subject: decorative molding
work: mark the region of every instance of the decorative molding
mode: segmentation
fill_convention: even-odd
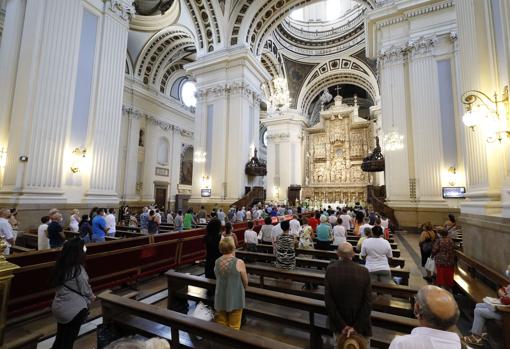
[[[128,105],[123,105],[122,109],[124,113],[130,118],[138,119],[145,118],[149,122],[165,131],[174,130],[179,132],[183,136],[189,137],[193,137],[193,131],[183,129],[180,127],[163,120],[162,120],[156,116],[148,114],[141,110],[139,110],[132,106]]]
[[[272,133],[268,133],[267,138],[269,140],[275,141],[279,141],[290,138],[290,133],[288,132],[270,132]]]
[[[235,82],[231,84],[217,85],[202,89],[199,89],[196,93],[197,102],[203,101],[208,97],[216,98],[230,96],[245,96],[253,99],[258,102],[262,101],[262,96],[248,85],[244,83]]]
[[[408,49],[407,51],[411,53],[413,57],[420,56],[425,56],[431,54],[433,49],[438,41],[437,37],[435,36],[428,38],[422,37],[416,40],[408,42]]]
[[[147,121],[156,126],[161,128],[163,131],[173,130],[174,126],[174,125],[150,115],[147,115],[146,117]]]
[[[424,56],[432,53],[433,48],[435,47],[438,41],[437,35],[436,37],[435,35],[431,37],[421,37],[415,40],[411,40],[404,44],[399,46],[395,45],[383,50],[380,50],[378,56],[378,61],[380,64],[389,63],[401,63],[411,54],[412,57]]]
[[[133,17],[134,17],[136,12],[135,9],[131,3],[125,0],[106,0],[105,2],[109,3],[109,5],[107,5],[107,9],[108,9],[112,12],[117,15],[122,19],[126,21],[131,21]]]
[[[425,15],[438,11],[445,9],[450,8],[454,6],[454,0],[447,0],[432,4],[422,7],[413,9],[402,13],[398,13],[395,17],[390,18],[377,23],[377,29],[379,29],[392,25],[406,21],[414,17]],[[392,1],[384,1],[379,7],[390,6],[394,6],[396,2]]]

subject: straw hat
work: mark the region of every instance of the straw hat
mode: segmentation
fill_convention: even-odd
[[[358,334],[353,334],[348,338],[344,335],[338,336],[337,339],[337,349],[367,349],[369,348],[368,344],[368,340]]]

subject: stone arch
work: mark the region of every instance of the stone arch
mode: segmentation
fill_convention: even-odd
[[[162,80],[167,81],[172,72],[182,68],[183,64],[188,62],[184,59],[188,58],[196,53],[196,47],[195,40],[187,28],[180,26],[171,26],[157,33],[147,42],[139,56],[134,73],[134,77],[142,81],[144,85],[152,86],[156,89],[161,92],[162,88],[161,84]]]
[[[380,98],[379,86],[376,78],[368,66],[362,62],[350,56],[349,57],[339,58],[330,60],[318,65],[306,80],[298,98],[297,106],[298,110],[302,110],[307,112],[314,98],[326,88],[341,83],[348,83],[364,89],[371,97],[373,101],[377,104]],[[340,65],[337,69],[333,63],[337,60]]]
[[[247,0],[243,0],[238,2],[231,15],[229,23],[230,45],[234,45],[244,43],[248,43],[253,53],[259,55],[265,41],[271,33],[285,17],[289,15],[292,10],[320,1],[321,0],[267,0],[261,1]],[[361,4],[371,9],[375,6],[376,0],[358,0]]]

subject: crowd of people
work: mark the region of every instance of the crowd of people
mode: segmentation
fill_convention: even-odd
[[[205,277],[217,280],[214,295],[215,321],[236,330],[240,330],[248,277],[244,261],[236,257],[235,250],[239,245],[232,223],[245,222],[244,241],[246,250],[256,252],[259,244],[271,245],[276,258],[275,267],[292,271],[296,266],[297,249],[335,250],[339,259],[328,266],[325,276],[325,299],[330,325],[339,345],[349,338],[355,338],[359,343],[366,342],[371,335],[372,283],[393,283],[389,261],[393,257],[391,245],[388,240],[391,223],[387,217],[359,206],[355,209],[327,208],[315,211],[307,218],[301,215],[302,209],[293,210],[285,206],[257,205],[250,208],[230,209],[226,214],[221,208],[208,213],[203,206],[196,214],[191,208],[183,215],[181,211],[165,215],[156,207],[145,207],[139,217],[141,231],[147,234],[157,234],[162,220],[174,225],[176,231],[191,229],[195,224],[206,224],[204,243],[206,248]],[[56,339],[52,349],[71,348],[95,298],[89,283],[84,264],[87,248],[85,243],[104,241],[106,235],[115,235],[117,220],[137,221],[127,209],[123,207],[117,218],[116,209],[95,208],[83,216],[77,209],[70,211],[68,227],[80,237],[65,241],[63,214],[57,209],[51,209],[47,216],[42,217],[38,232],[38,249],[62,247],[53,276],[53,284],[56,289],[52,310],[58,324]],[[432,262],[434,268],[427,268],[424,279],[435,284],[421,288],[416,297],[414,312],[420,323],[409,335],[396,337],[390,345],[390,349],[407,348],[457,348],[461,341],[472,346],[483,346],[488,336],[484,331],[486,321],[502,319],[498,311],[484,303],[476,305],[471,334],[462,338],[448,330],[458,321],[459,309],[452,295],[455,245],[453,238],[457,236],[459,228],[452,214],[443,225],[434,227],[428,222],[423,225],[419,240],[423,268]],[[2,238],[10,244],[15,244],[16,210],[0,209],[0,231]],[[497,291],[502,303],[510,305],[510,284]],[[359,237],[356,247],[346,240],[348,230]],[[263,219],[264,223],[257,233],[254,229],[254,219]],[[352,261],[357,252],[361,262]],[[439,339],[442,344],[438,346],[431,338]],[[317,285],[305,285],[306,288],[317,288]]]
[[[443,287],[451,291],[454,284],[455,247],[453,238],[458,236],[460,229],[453,214],[449,214],[448,219],[443,226],[439,226],[433,227],[431,223],[427,222],[422,225],[422,231],[419,240],[419,244],[421,255],[421,264],[424,269],[426,275],[423,277],[427,282],[431,283],[435,282],[436,285]]]

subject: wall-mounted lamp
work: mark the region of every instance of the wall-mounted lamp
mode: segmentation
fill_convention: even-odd
[[[7,159],[7,149],[3,147],[0,150],[0,168],[5,168]]]
[[[206,157],[207,153],[203,151],[198,150],[194,152],[194,162],[199,163],[205,163],[206,161]]]
[[[462,98],[462,102],[465,106],[466,112],[462,119],[465,125],[475,131],[476,127],[483,125],[488,134],[486,141],[491,143],[497,140],[500,142],[503,140],[503,134],[510,138],[510,130],[508,126],[508,114],[509,92],[508,86],[505,86],[501,98],[496,92],[493,99],[479,90],[472,90],[465,92]]]
[[[448,170],[448,184],[453,187],[454,186],[456,185],[457,181],[457,171],[455,167],[454,166],[450,166]]]
[[[76,147],[72,152],[72,159],[73,159],[71,164],[70,169],[73,174],[75,174],[79,172],[83,165],[84,159],[86,156],[86,152],[87,152],[86,148]]]

